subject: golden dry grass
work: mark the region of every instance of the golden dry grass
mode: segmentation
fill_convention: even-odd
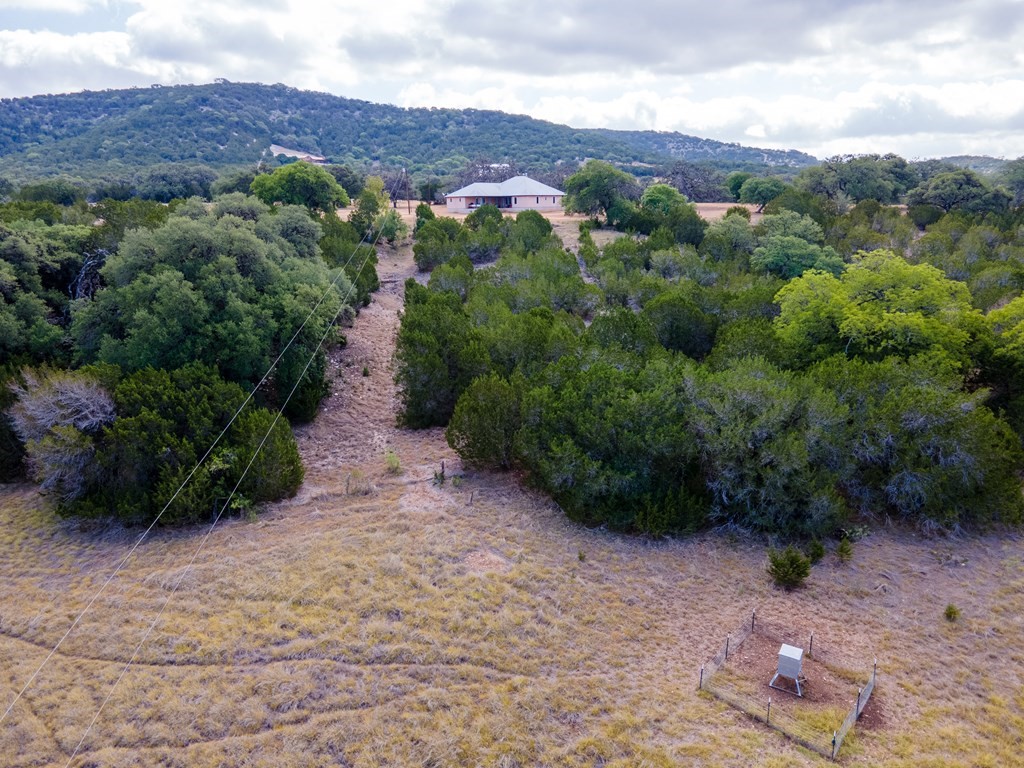
[[[875,766],[1021,766],[1024,697],[1024,540],[1007,535],[943,542],[883,531],[857,543],[852,564],[842,566],[830,555],[814,569],[805,590],[786,594],[769,585],[762,546],[709,534],[680,541],[654,543],[576,527],[548,501],[521,488],[515,477],[463,471],[437,430],[414,433],[394,428],[387,354],[378,348],[393,337],[401,278],[413,270],[407,247],[381,258],[386,288],[378,308],[365,311],[351,332],[349,349],[335,358],[337,385],[321,419],[299,436],[311,471],[297,498],[271,507],[254,523],[234,519],[219,526],[189,572],[183,570],[205,530],[161,531],[144,543],[0,726],[0,765],[63,766],[164,601],[168,606],[83,745],[75,766],[533,766],[812,766],[821,760],[696,689],[698,666],[716,651],[722,638],[756,607],[857,658],[879,658],[878,698],[885,726],[858,733],[844,763]],[[55,518],[31,487],[0,489],[0,708],[5,708],[138,535],[115,528],[87,530]],[[388,446],[400,456],[403,472],[389,474],[382,456]],[[370,493],[346,492],[346,481],[358,469]],[[950,625],[941,614],[950,601],[963,609],[963,619]],[[431,477],[443,458],[449,482],[435,487]],[[360,374],[364,358],[373,362],[368,383]]]

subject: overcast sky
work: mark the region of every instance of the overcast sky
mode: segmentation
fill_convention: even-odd
[[[799,149],[821,157],[839,153],[896,152],[910,159],[955,154],[1024,155],[1024,0],[614,0],[431,0],[336,0],[320,3],[303,0],[0,0],[0,97],[143,85],[211,82],[214,78],[288,85],[403,106],[442,106],[498,109],[580,127],[670,130],[756,146]]]

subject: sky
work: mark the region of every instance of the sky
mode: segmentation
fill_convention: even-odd
[[[759,147],[801,150],[822,158],[838,154],[895,152],[909,159],[967,154],[1014,158],[1024,155],[1024,0],[657,0],[430,0],[334,0],[320,3],[303,0],[0,0],[0,97],[225,80],[274,83],[402,106],[496,109],[574,126],[671,131]]]

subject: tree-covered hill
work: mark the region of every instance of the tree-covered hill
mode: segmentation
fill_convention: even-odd
[[[983,175],[988,176],[996,175],[1002,172],[1006,167],[1009,161],[999,158],[995,158],[987,156],[969,155],[960,155],[956,156],[942,157],[942,161],[954,166],[971,170]]]
[[[737,168],[745,166],[764,166],[796,169],[817,164],[818,160],[808,154],[794,150],[779,150],[755,148],[672,132],[654,131],[620,131],[597,129],[594,133],[626,142],[638,152],[731,168]]]
[[[404,166],[415,172],[441,174],[464,166],[467,160],[482,157],[511,161],[523,170],[542,169],[594,157],[616,163],[662,163],[676,159],[738,165],[803,166],[816,162],[811,156],[792,151],[760,150],[672,133],[585,130],[495,111],[424,108],[408,109],[280,86],[220,81],[214,84],[125,89],[0,100],[0,174],[23,179],[55,173],[111,175],[162,162],[199,162],[216,167],[256,162],[272,143],[323,155],[340,164]]]

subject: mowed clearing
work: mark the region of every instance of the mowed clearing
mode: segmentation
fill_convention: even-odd
[[[270,507],[254,522],[229,520],[216,527],[197,556],[206,529],[159,531],[140,547],[0,725],[0,765],[64,766],[95,717],[73,766],[365,766],[816,765],[822,760],[696,689],[699,667],[752,609],[849,656],[880,664],[871,728],[855,730],[840,759],[850,765],[1020,766],[1024,715],[1024,542],[1019,535],[936,541],[880,528],[856,545],[853,562],[843,566],[830,554],[814,569],[806,589],[788,594],[772,587],[764,571],[765,546],[709,534],[678,541],[652,542],[573,526],[548,500],[523,488],[517,476],[464,471],[438,430],[413,432],[396,428],[391,356],[404,278],[414,274],[410,247],[381,250],[382,291],[348,331],[349,345],[334,355],[336,384],[317,422],[298,431],[308,477],[297,498]],[[98,590],[140,532],[109,528],[89,529],[55,518],[30,486],[0,489],[0,707],[4,709]],[[400,474],[387,473],[383,453],[390,448],[402,462]],[[955,625],[941,616],[948,602],[964,611]],[[559,229],[568,244],[574,219],[565,216]],[[154,618],[156,627],[124,672]],[[447,482],[433,484],[444,460]]]

